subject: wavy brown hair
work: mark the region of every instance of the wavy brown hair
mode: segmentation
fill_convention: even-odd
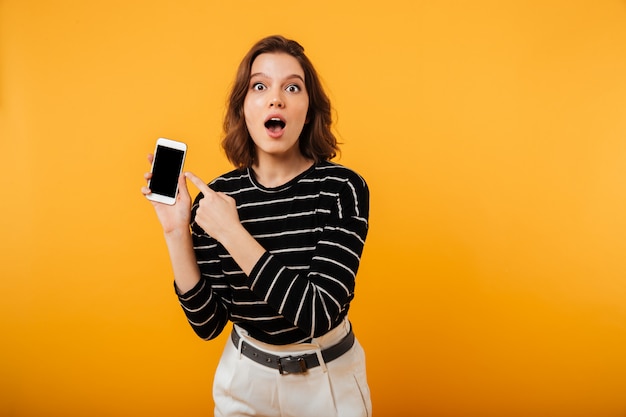
[[[225,135],[222,141],[222,146],[229,161],[239,168],[251,167],[256,161],[255,147],[246,125],[244,114],[244,101],[248,92],[252,65],[255,59],[263,53],[285,53],[291,55],[300,63],[305,75],[305,87],[308,93],[309,103],[307,121],[299,138],[299,147],[303,156],[318,162],[334,158],[339,150],[337,140],[331,129],[332,119],[330,101],[323,88],[321,82],[313,65],[304,52],[304,48],[297,42],[278,35],[274,35],[262,39],[255,44],[244,57],[238,68],[234,84],[230,94],[223,126]]]

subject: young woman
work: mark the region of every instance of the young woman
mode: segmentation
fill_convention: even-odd
[[[163,228],[174,272],[176,294],[191,326],[201,338],[208,340],[219,335],[229,320],[233,322],[233,329],[217,369],[214,381],[215,416],[371,416],[371,400],[366,378],[364,353],[352,330],[347,314],[354,295],[355,279],[368,229],[369,195],[367,185],[357,173],[330,161],[338,150],[336,139],[331,131],[331,106],[313,66],[298,43],[280,36],[271,36],[256,43],[240,63],[224,123],[223,148],[236,169],[217,178],[208,185],[189,171],[179,179],[180,191],[175,206],[152,202]],[[185,180],[190,180],[201,192],[192,204]],[[151,191],[143,186],[142,193],[146,196]]]

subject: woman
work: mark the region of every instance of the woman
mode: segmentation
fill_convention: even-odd
[[[371,416],[371,402],[366,378],[364,353],[353,333],[346,315],[354,295],[355,279],[368,229],[369,195],[367,185],[357,173],[330,161],[338,150],[336,139],[331,131],[331,106],[313,66],[298,43],[280,36],[271,36],[256,43],[241,62],[231,94],[224,123],[225,137],[222,144],[227,156],[237,168],[207,184],[189,171],[179,178],[180,191],[175,205],[153,204],[163,228],[174,272],[176,293],[191,326],[201,338],[208,340],[219,336],[229,319],[234,325],[214,378],[215,416]],[[201,192],[192,205],[185,179],[190,180]],[[151,191],[143,186],[142,192],[146,196]]]

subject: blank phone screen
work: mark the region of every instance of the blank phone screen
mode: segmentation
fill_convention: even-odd
[[[172,198],[176,196],[177,184],[184,157],[184,151],[158,145],[156,150],[153,168],[152,177],[150,181],[150,188],[153,193],[167,196]]]

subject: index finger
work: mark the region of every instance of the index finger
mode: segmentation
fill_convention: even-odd
[[[201,179],[192,173],[190,172],[186,172],[185,171],[184,176],[188,179],[206,196],[207,194],[214,193],[214,191],[210,189],[206,183]]]

